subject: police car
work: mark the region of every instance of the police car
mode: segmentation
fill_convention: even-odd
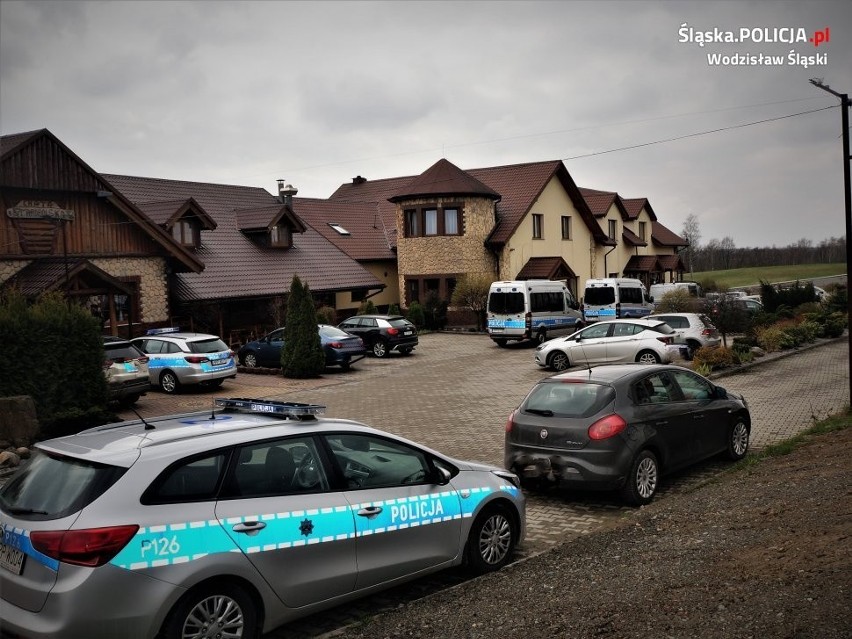
[[[166,393],[176,393],[181,385],[200,384],[215,388],[219,387],[225,379],[236,377],[237,369],[234,352],[216,335],[188,332],[183,332],[178,328],[149,329],[144,337],[136,338],[130,341],[149,356],[148,367],[150,385],[158,386]]]
[[[212,411],[111,424],[36,444],[36,453],[0,490],[0,616],[5,631],[29,637],[154,638],[233,636],[257,637],[285,622],[428,573],[464,563],[481,573],[506,566],[525,532],[525,504],[516,475],[500,468],[456,460],[407,440],[349,420],[324,418],[323,406],[250,399],[218,399]]]

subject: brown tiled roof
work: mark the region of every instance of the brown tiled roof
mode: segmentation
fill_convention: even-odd
[[[632,255],[623,271],[626,272],[653,272],[661,270],[658,260],[658,256],[654,255]]]
[[[0,137],[0,159],[13,152],[19,147],[27,143],[31,140],[43,134],[47,129],[11,134]]]
[[[631,245],[636,246],[647,246],[647,242],[627,228],[623,228],[622,237],[625,242]]]
[[[479,196],[496,200],[500,199],[500,195],[472,176],[445,159],[441,159],[420,175],[410,181],[396,194],[389,198],[391,202],[398,202],[405,199],[427,197]]]
[[[565,279],[577,277],[562,257],[556,256],[554,257],[531,257],[515,277],[519,280],[536,279]]]
[[[4,282],[2,286],[8,288],[14,288],[27,297],[33,297],[45,292],[64,288],[66,281],[85,274],[92,276],[97,280],[107,282],[113,287],[131,294],[131,290],[127,284],[115,278],[85,259],[73,259],[68,263],[63,257],[51,257],[33,261]]]
[[[599,217],[606,215],[617,198],[617,193],[579,187],[579,191],[584,198],[594,216]]]
[[[387,229],[378,202],[344,202],[305,198],[294,198],[294,208],[300,217],[315,230],[352,258],[359,261],[374,260],[396,260],[396,255],[392,248],[390,237],[395,238],[396,228]],[[332,228],[329,224],[338,224],[350,234],[342,235]]]
[[[686,267],[682,260],[680,255],[660,255],[657,256],[662,270],[667,271],[685,271]]]
[[[657,218],[647,198],[635,198],[627,199],[619,197],[622,205],[628,216],[628,220],[635,220],[640,213],[643,207],[644,207],[652,221],[656,221]]]
[[[685,239],[679,236],[657,221],[652,221],[652,240],[655,245],[664,246],[688,246],[689,242]]]
[[[302,233],[306,230],[304,224],[289,207],[276,201],[276,203],[266,206],[234,210],[237,226],[240,231],[261,231],[268,230],[285,220],[295,232]]]
[[[263,248],[237,229],[235,209],[282,208],[276,198],[262,188],[113,175],[104,176],[133,202],[194,198],[217,223],[217,229],[202,235],[202,246],[196,251],[206,266],[200,274],[177,274],[174,290],[179,299],[186,301],[262,297],[286,293],[295,274],[315,292],[377,288],[383,286],[372,274],[342,252],[309,226],[303,234],[293,234],[293,247],[286,249]]]
[[[192,197],[184,200],[157,201],[137,204],[137,207],[156,223],[169,229],[188,211],[199,219],[203,229],[212,230],[216,228],[216,223],[198,203]]]

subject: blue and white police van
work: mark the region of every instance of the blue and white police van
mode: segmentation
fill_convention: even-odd
[[[540,344],[551,337],[571,334],[583,326],[579,305],[574,295],[564,282],[550,280],[494,281],[490,287],[486,312],[488,334],[498,346],[505,346],[508,341],[534,340]]]
[[[586,323],[623,318],[642,318],[653,312],[654,308],[652,301],[647,292],[644,285],[640,280],[632,278],[603,278],[587,280],[582,303],[582,318]]]

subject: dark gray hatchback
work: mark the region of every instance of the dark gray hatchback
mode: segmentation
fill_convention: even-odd
[[[560,374],[544,379],[535,386],[507,421],[505,439],[505,467],[519,475],[528,488],[534,488],[549,483],[560,483],[580,489],[620,490],[624,501],[634,505],[648,504],[656,493],[660,476],[721,453],[736,461],[744,457],[748,448],[751,423],[748,407],[744,398],[728,391],[690,370],[677,366],[628,364],[599,367]]]

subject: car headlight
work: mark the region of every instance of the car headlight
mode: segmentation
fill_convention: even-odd
[[[521,488],[521,483],[519,477],[515,474],[509,471],[503,470],[492,470],[491,472],[497,476],[505,480],[513,485],[517,488]]]

